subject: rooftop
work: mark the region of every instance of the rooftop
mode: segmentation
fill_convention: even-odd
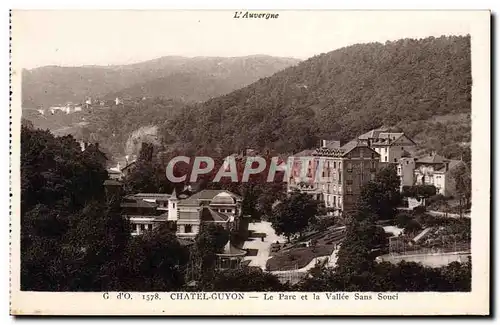
[[[171,196],[171,194],[161,193],[138,193],[130,195],[129,195],[125,198],[130,199],[149,199],[164,200],[168,200]]]
[[[449,160],[440,155],[435,153],[431,153],[417,158],[416,162],[418,163],[427,164],[441,164],[447,162],[449,162]]]
[[[226,193],[232,197],[237,200],[241,200],[242,198],[240,196],[225,190],[214,190],[206,189],[201,191],[194,194],[188,198],[179,202],[180,205],[191,205],[195,204],[197,205],[202,201],[209,201],[213,200],[216,196],[222,193]]]
[[[119,181],[112,179],[108,179],[106,180],[105,180],[103,184],[105,185],[103,186],[122,186],[122,183]]]
[[[201,221],[216,222],[224,222],[228,221],[230,217],[224,213],[218,212],[209,207],[203,207],[203,208],[201,212]]]

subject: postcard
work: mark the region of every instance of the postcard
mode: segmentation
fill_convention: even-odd
[[[11,315],[490,315],[490,10],[463,11],[233,10],[11,10],[11,156],[10,273]]]

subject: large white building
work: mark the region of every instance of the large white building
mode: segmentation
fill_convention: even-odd
[[[121,204],[123,212],[123,216],[129,220],[132,228],[131,231],[132,235],[140,235],[147,231],[151,231],[156,228],[162,223],[169,222],[176,230],[176,234],[179,238],[190,239],[194,239],[200,230],[200,228],[203,224],[212,223],[220,225],[229,230],[237,228],[241,217],[241,208],[242,198],[236,194],[223,190],[203,190],[189,197],[185,194],[177,195],[175,191],[171,194],[153,193],[140,193],[126,196]]]

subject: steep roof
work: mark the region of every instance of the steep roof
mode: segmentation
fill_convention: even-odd
[[[120,205],[120,207],[125,208],[135,207],[140,208],[155,208],[157,207],[157,203],[147,202],[143,200],[138,200],[134,202],[122,202]]]
[[[209,207],[203,207],[202,211],[201,212],[201,221],[210,222],[225,222],[229,220],[229,216],[223,213],[216,211]]]
[[[382,132],[384,132],[388,130],[389,129],[385,127],[381,127],[381,128],[374,129],[367,132],[359,136],[358,139],[365,140],[372,138],[378,138],[378,135]]]
[[[462,164],[464,164],[465,163],[461,160],[446,160],[449,162],[448,165],[448,171],[450,171]],[[444,163],[443,162],[443,166],[440,168],[435,170],[440,172],[444,172],[446,171]]]
[[[311,154],[316,150],[312,149],[308,149],[304,150],[295,154],[293,154],[293,157],[305,157],[313,155]]]
[[[361,140],[365,140],[372,139],[374,143],[372,144],[390,145],[404,136],[408,139],[413,143],[415,142],[407,136],[402,132],[388,132],[388,128],[383,127],[381,128],[372,130],[357,137],[357,139]]]
[[[226,257],[231,257],[229,256],[238,257],[242,257],[246,255],[247,253],[246,251],[235,247],[228,241],[228,242],[225,246],[223,252],[216,254],[217,256]]]
[[[357,139],[355,139],[338,148],[317,148],[313,153],[314,156],[328,156],[343,157],[357,147],[361,147],[366,148],[370,150],[377,155],[379,155],[378,153],[371,148],[366,144],[362,142]]]
[[[432,154],[428,155],[425,155],[418,158],[417,158],[416,162],[418,163],[429,164],[438,164],[448,162],[448,160],[442,156],[438,154]]]
[[[122,171],[126,170],[128,169],[136,164],[136,161],[135,160],[129,163],[120,170]]]

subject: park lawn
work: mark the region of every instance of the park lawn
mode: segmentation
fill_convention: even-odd
[[[306,247],[294,248],[276,253],[273,257],[268,260],[266,264],[266,269],[269,271],[277,271],[292,270],[296,268],[299,269],[304,267],[311,262],[314,258],[322,256],[329,256],[333,253],[334,245],[320,245],[322,246],[310,247]]]

